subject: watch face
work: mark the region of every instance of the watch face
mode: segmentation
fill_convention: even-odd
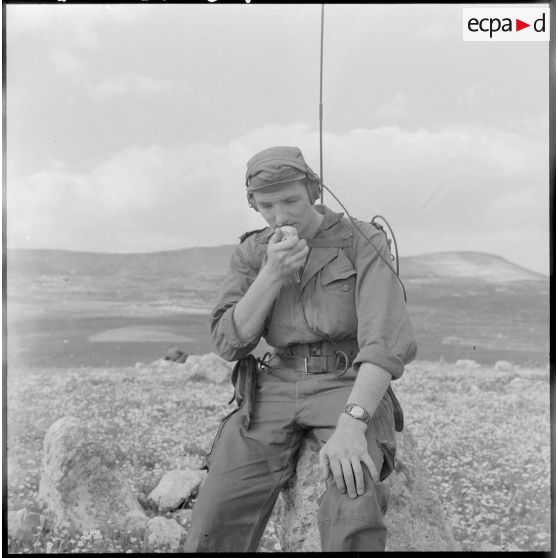
[[[365,410],[360,407],[356,406],[353,406],[350,412],[353,416],[357,418],[364,418],[365,414]]]

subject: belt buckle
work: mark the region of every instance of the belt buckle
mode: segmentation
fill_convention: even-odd
[[[304,373],[308,375],[315,375],[323,373],[323,369],[322,371],[310,371],[308,368],[309,356],[305,356],[304,359]]]
[[[327,356],[323,355],[320,355],[320,359],[321,365],[320,370],[310,371],[308,368],[309,356],[304,356],[304,373],[311,375],[318,375],[327,373]]]

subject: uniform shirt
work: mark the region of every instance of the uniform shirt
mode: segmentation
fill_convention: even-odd
[[[374,249],[341,213],[335,213],[325,206],[315,205],[316,210],[325,215],[320,228],[308,245],[317,244],[311,249],[299,283],[293,277],[288,279],[282,287],[260,331],[249,339],[240,339],[233,318],[235,306],[249,288],[266,260],[268,242],[274,231],[268,227],[246,238],[235,250],[231,258],[229,273],[223,283],[216,306],[211,315],[210,324],[212,337],[219,355],[230,361],[237,360],[250,353],[257,345],[262,336],[271,347],[283,348],[293,344],[318,342],[327,337],[337,341],[357,339],[359,350],[353,364],[357,370],[361,362],[374,363],[397,378],[402,375],[405,364],[413,360],[417,349],[413,327],[410,322],[402,288],[397,279],[390,262],[390,254],[385,234],[370,223],[355,221],[362,231],[379,250]]]

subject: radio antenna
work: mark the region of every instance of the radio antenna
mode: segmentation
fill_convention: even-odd
[[[320,77],[319,100],[319,140],[320,162],[320,180],[323,184],[323,153],[322,134],[323,112],[322,94],[323,88],[323,55],[324,21],[324,4],[322,4],[321,11],[321,30],[320,53]],[[323,187],[320,194],[320,203],[323,204]]]

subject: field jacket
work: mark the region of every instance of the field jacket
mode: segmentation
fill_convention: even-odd
[[[342,213],[335,213],[325,206],[315,205],[316,209],[325,216],[319,231],[309,242],[311,249],[299,283],[292,278],[285,282],[260,331],[249,339],[240,339],[235,326],[233,316],[235,307],[255,279],[267,256],[267,245],[274,230],[268,227],[245,238],[236,248],[231,258],[229,269],[210,319],[211,334],[217,350],[222,357],[230,361],[238,360],[252,351],[263,337],[270,346],[280,349],[297,343],[314,343],[327,337],[334,340],[357,339],[359,350],[353,364],[357,370],[361,362],[370,362],[391,373],[394,378],[400,377],[406,364],[415,358],[417,347],[402,289],[392,268],[390,254],[385,234],[370,223],[355,221],[376,248],[372,247]]]

